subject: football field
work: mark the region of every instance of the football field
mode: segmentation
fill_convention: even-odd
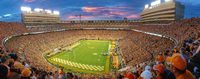
[[[68,47],[70,48],[66,50],[56,54],[55,55],[48,58],[48,61],[54,65],[64,67],[65,70],[68,71],[78,72],[85,73],[95,73],[97,74],[108,73],[110,69],[110,58],[108,54],[109,54],[109,50],[111,46],[111,41],[99,40],[82,40],[76,43],[71,45],[71,47]]]

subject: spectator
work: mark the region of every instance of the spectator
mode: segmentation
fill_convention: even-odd
[[[31,70],[27,68],[24,68],[21,73],[21,79],[31,79]]]
[[[173,73],[171,73],[168,69],[167,70],[163,64],[157,64],[156,66],[155,64],[153,68],[156,72],[156,77],[154,78],[159,79],[175,79],[175,75],[174,77]]]
[[[174,54],[171,59],[171,70],[174,74],[176,78],[177,79],[195,79],[191,72],[186,69],[187,63],[185,59],[184,60],[183,56],[180,55],[182,54]]]
[[[1,65],[0,63],[0,78],[3,79],[8,79],[8,75],[9,71],[8,67],[4,66],[6,65]]]
[[[142,79],[152,79],[153,77],[151,71],[151,67],[150,66],[146,66],[144,71],[142,72],[140,76],[141,76]]]
[[[125,78],[123,79],[135,79],[133,73],[130,71],[129,71],[125,74]]]

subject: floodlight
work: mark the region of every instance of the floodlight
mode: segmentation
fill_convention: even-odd
[[[157,1],[151,2],[151,6],[155,6],[161,4],[161,0],[155,0]]]
[[[61,13],[58,11],[53,11],[53,14],[58,15]]]
[[[34,10],[35,12],[39,12],[43,11],[43,9],[39,8],[35,8]]]
[[[21,7],[21,11],[26,12],[31,12],[31,8],[29,7]]]
[[[169,2],[173,0],[165,0],[165,2]]]
[[[53,12],[50,10],[45,10],[45,12],[51,14]]]
[[[149,5],[147,3],[145,6],[145,9],[149,8]]]
[[[157,0],[156,3],[157,5],[161,4],[161,0]]]
[[[151,2],[151,6],[155,6],[155,2]]]

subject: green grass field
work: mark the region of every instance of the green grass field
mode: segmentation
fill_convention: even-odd
[[[95,73],[97,74],[108,73],[110,69],[110,57],[108,55],[104,55],[104,54],[109,53],[109,49],[111,44],[111,41],[99,40],[82,40],[80,41],[74,45],[72,45],[72,49],[67,50],[59,53],[49,58],[48,57],[48,61],[53,64],[58,66],[65,67],[63,68],[67,71],[79,72],[84,73]]]

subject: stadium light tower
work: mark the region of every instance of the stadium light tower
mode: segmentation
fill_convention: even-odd
[[[155,6],[155,2],[151,2],[151,7]]]
[[[151,3],[152,8],[153,7],[157,5],[161,4],[161,0],[157,0]]]
[[[45,9],[45,12],[51,14],[52,12],[52,11],[47,9],[46,11]]]
[[[43,11],[43,9],[39,8],[35,8],[34,10],[35,12],[39,12]]]
[[[23,12],[31,12],[31,8],[29,7],[23,7],[22,5],[21,10]]]
[[[145,7],[145,9],[149,8],[149,4],[146,4]]]
[[[58,11],[53,11],[53,14],[58,15],[61,13]]]
[[[174,0],[165,0],[165,2],[169,2]]]

